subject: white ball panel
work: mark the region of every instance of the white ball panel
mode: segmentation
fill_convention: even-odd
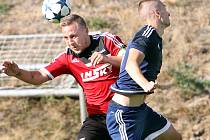
[[[69,8],[71,8],[70,1],[71,0],[66,0],[66,3]]]
[[[55,22],[53,21],[59,22],[61,18],[65,16],[70,14],[71,12],[70,4],[70,0],[44,0],[42,6],[42,12],[45,18],[50,21],[53,22]]]
[[[56,3],[60,1],[61,0],[49,0],[49,3]]]
[[[69,14],[70,12],[69,8],[65,6],[63,6],[61,10],[61,16],[65,16]]]
[[[55,17],[55,16],[51,10],[47,9],[45,12],[45,15],[47,19],[51,19]]]
[[[61,5],[59,4],[51,4],[50,6],[49,4],[49,8],[52,9],[50,10],[54,12],[52,13],[58,14],[61,10]]]

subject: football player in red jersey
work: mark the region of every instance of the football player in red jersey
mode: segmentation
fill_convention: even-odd
[[[5,61],[3,64],[3,72],[9,76],[13,76],[21,80],[31,84],[38,85],[53,79],[58,76],[64,74],[69,74],[73,75],[82,88],[86,97],[86,104],[87,108],[88,116],[84,122],[82,127],[78,135],[78,140],[107,140],[111,139],[108,133],[105,122],[106,118],[106,114],[109,102],[113,96],[113,92],[110,91],[110,85],[114,83],[118,76],[119,68],[121,63],[122,55],[124,51],[125,45],[118,36],[113,35],[109,33],[104,33],[92,35],[88,35],[88,29],[86,23],[83,18],[76,14],[72,14],[62,19],[60,24],[65,41],[68,47],[64,52],[60,54],[49,64],[45,67],[39,70],[35,71],[29,71],[20,69],[16,63],[12,61]]]

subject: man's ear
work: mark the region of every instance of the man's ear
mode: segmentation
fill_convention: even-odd
[[[160,11],[158,10],[154,10],[154,12],[155,16],[156,16],[160,19],[161,18]]]

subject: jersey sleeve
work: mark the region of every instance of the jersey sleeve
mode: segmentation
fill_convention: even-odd
[[[128,47],[129,45],[129,48],[134,48],[140,51],[146,55],[148,51],[147,48],[148,50],[149,44],[147,40],[148,39],[145,39],[141,37],[139,38],[138,38],[134,40],[133,39],[130,43],[129,41]]]
[[[119,36],[113,35],[109,33],[105,33],[104,36],[104,44],[107,50],[110,52],[111,56],[116,56],[121,49],[126,47],[126,46],[122,41]]]
[[[70,71],[67,66],[67,61],[66,57],[67,59],[66,53],[61,53],[63,54],[58,55],[54,60],[41,70],[43,72],[48,75],[49,78],[52,79],[53,79],[58,76],[64,74],[70,74]]]

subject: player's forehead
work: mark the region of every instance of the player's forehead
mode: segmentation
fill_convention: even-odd
[[[82,26],[76,22],[71,24],[70,24],[67,26],[62,27],[62,30],[64,34],[64,36],[76,35],[83,34],[81,33],[85,32],[85,27]]]
[[[66,26],[64,26],[63,25],[62,30],[65,35],[76,34],[74,33],[78,32],[78,25],[73,23]]]

